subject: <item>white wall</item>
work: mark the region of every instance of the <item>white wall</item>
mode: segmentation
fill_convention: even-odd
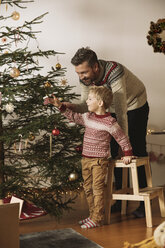
[[[47,50],[50,49],[65,53],[65,55],[59,55],[59,62],[67,69],[66,77],[70,85],[76,86],[75,90],[79,93],[80,91],[78,83],[78,78],[74,71],[74,67],[70,64],[70,60],[77,50],[79,48],[83,46],[90,46],[91,49],[95,50],[99,58],[116,61],[122,63],[135,73],[144,83],[147,89],[149,103],[150,107],[149,128],[153,128],[157,130],[165,129],[165,117],[164,113],[165,105],[165,54],[153,53],[153,48],[148,45],[146,37],[149,30],[150,21],[156,22],[159,18],[164,18],[165,8],[165,0],[46,0],[36,0],[35,3],[28,4],[26,10],[21,10],[16,7],[14,8],[21,13],[21,18],[19,22],[30,20],[35,17],[48,11],[49,13],[44,19],[43,23],[35,27],[36,31],[41,29],[42,33],[38,35],[38,41],[41,49]],[[57,59],[46,62],[45,67],[49,67],[56,64]],[[150,142],[155,143],[155,136],[150,137]],[[14,9],[9,8],[8,14]],[[15,21],[13,25],[17,25]],[[159,143],[159,138],[157,142]]]

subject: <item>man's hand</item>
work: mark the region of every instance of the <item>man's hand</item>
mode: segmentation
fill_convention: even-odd
[[[126,165],[131,163],[132,161],[132,159],[136,159],[138,157],[136,156],[125,156],[120,159],[122,159],[124,164],[126,164]]]
[[[60,108],[62,105],[62,104],[59,99],[54,96],[56,95],[52,95],[52,98],[48,97],[44,99],[44,105],[51,104],[55,106],[56,107]]]

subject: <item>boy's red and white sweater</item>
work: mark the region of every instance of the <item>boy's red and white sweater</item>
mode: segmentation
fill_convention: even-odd
[[[83,142],[83,148],[82,155],[88,157],[99,157],[103,158],[103,157],[107,158],[110,157],[110,142],[113,135],[114,138],[121,147],[122,151],[123,151],[125,156],[131,156],[132,154],[132,148],[128,138],[118,124],[115,118],[114,118],[109,114],[111,113],[107,113],[104,115],[98,115],[94,113],[90,112],[84,113],[85,114],[77,113],[76,113],[62,105],[61,111],[65,116],[65,117],[71,121],[76,123],[77,124],[85,126],[85,130]]]

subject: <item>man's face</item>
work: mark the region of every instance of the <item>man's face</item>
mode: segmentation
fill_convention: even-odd
[[[98,74],[98,65],[97,63],[91,67],[92,66],[89,66],[87,61],[86,61],[81,64],[77,66],[75,66],[75,70],[79,77],[80,81],[84,83],[84,84],[88,86],[89,85],[93,83],[97,78]]]

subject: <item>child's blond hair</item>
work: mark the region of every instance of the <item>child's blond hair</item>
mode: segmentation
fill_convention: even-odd
[[[103,86],[92,86],[91,88],[90,86],[89,93],[91,93],[95,95],[97,100],[102,100],[104,105],[105,109],[109,108],[112,102],[113,97],[111,89],[107,88]]]

